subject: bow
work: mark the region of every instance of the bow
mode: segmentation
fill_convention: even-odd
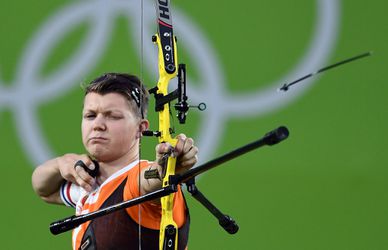
[[[157,34],[153,36],[152,41],[158,46],[159,76],[157,87],[150,90],[150,93],[154,94],[156,102],[155,109],[159,114],[159,128],[158,132],[153,134],[159,137],[159,143],[168,143],[174,148],[177,143],[177,139],[172,138],[172,129],[170,125],[170,102],[177,97],[183,95],[182,88],[178,88],[178,91],[168,94],[168,86],[171,79],[175,78],[178,74],[178,65],[176,41],[173,31],[170,8],[169,4],[169,0],[156,0],[156,6],[158,30]],[[160,227],[159,250],[172,249],[177,250],[178,232],[177,225],[173,218],[174,192],[161,198],[162,214]],[[176,158],[171,150],[167,158],[163,171],[164,175],[162,182],[162,188],[166,187],[170,185],[169,177],[175,174]],[[186,100],[181,100],[180,104],[182,108],[178,116],[184,118],[187,111],[187,105]],[[181,65],[179,69],[182,74],[179,74],[180,78],[179,82],[185,85],[183,77],[184,73],[184,69]]]

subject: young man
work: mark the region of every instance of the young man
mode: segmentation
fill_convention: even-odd
[[[77,215],[94,211],[153,191],[161,187],[162,168],[158,163],[163,155],[170,150],[171,146],[164,143],[156,146],[156,160],[152,162],[139,159],[139,140],[142,136],[142,132],[148,129],[149,124],[146,118],[148,99],[148,94],[136,76],[116,73],[108,73],[96,79],[86,88],[82,116],[82,141],[88,154],[67,154],[50,160],[37,167],[32,176],[32,184],[35,191],[47,203],[64,204],[76,208]],[[142,203],[139,213],[139,206],[128,208],[96,219],[78,226],[73,232],[73,249],[138,249],[139,243],[143,249],[158,249],[159,239],[159,227],[161,216],[160,200]],[[198,149],[193,145],[193,140],[182,134],[178,137],[178,143],[173,150],[177,158],[176,172],[188,170],[197,162],[197,155]],[[175,194],[174,219],[178,225],[179,230],[178,249],[185,249],[187,245],[189,224],[188,212],[181,189]],[[86,167],[93,171],[95,167],[92,158],[99,162],[99,171],[95,179],[88,173]],[[160,175],[150,179],[144,178],[144,171],[156,169]],[[141,242],[139,242],[139,224],[141,224]],[[81,160],[85,165],[75,164]]]

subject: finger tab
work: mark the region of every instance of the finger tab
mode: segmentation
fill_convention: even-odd
[[[99,171],[99,165],[97,161],[93,160],[92,161],[94,165],[94,169],[93,170],[88,168],[85,163],[81,160],[80,160],[76,162],[74,168],[76,168],[78,166],[82,167],[90,176],[95,177],[98,175]]]

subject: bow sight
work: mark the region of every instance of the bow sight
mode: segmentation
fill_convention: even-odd
[[[203,111],[207,108],[205,103],[201,103],[197,106],[192,106],[187,103],[188,97],[186,93],[186,64],[179,64],[178,69],[178,85],[177,89],[170,93],[166,95],[160,94],[162,93],[157,93],[159,87],[150,88],[149,93],[154,95],[155,99],[155,111],[158,112],[162,111],[164,109],[164,105],[176,99],[178,99],[177,103],[174,106],[175,110],[177,110],[177,116],[180,124],[184,124],[186,122],[186,118],[189,108],[198,108],[198,110]],[[159,134],[151,131],[144,131],[142,135],[149,136],[155,135]]]

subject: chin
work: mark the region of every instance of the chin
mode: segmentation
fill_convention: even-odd
[[[90,150],[92,151],[88,151],[90,155],[94,157],[97,161],[102,162],[109,162],[113,161],[117,159],[117,155],[113,154],[110,152],[102,150]]]
[[[109,153],[103,148],[93,145],[92,147],[87,148],[88,153],[92,156],[97,160],[99,161],[103,161]]]
[[[110,157],[109,157],[105,154],[98,153],[92,152],[90,152],[90,155],[99,162],[109,162],[111,160]]]

